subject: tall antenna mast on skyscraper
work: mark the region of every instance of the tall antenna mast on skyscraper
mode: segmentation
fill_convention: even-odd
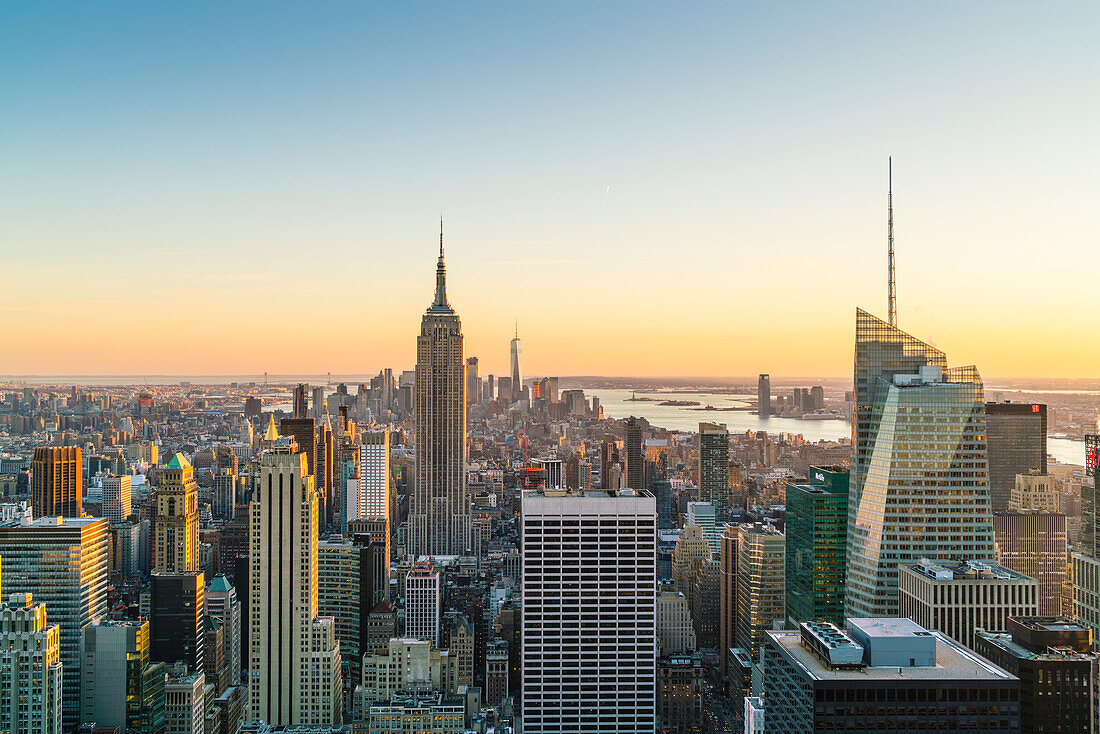
[[[892,155],[888,160],[888,280],[888,321],[890,326],[897,327],[896,302],[896,295],[894,253],[893,215],[892,202]]]

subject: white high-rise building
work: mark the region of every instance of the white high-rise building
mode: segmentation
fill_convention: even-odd
[[[249,680],[250,718],[274,725],[338,725],[343,710],[339,647],[333,618],[318,617],[318,504],[313,477],[307,470],[305,454],[299,453],[293,438],[277,438],[270,449],[261,455],[259,479],[250,509],[250,673]]]
[[[358,516],[350,519],[376,519],[389,517],[391,497],[389,450],[389,433],[384,431],[366,434],[359,448],[359,475],[357,489],[359,496],[357,504]]]
[[[522,713],[524,734],[653,734],[656,726],[655,698],[657,645],[656,622],[656,502],[646,490],[591,491],[581,494],[527,489],[522,496]]]
[[[459,317],[447,301],[441,228],[434,303],[424,313],[418,338],[414,393],[414,420],[415,452],[412,499],[410,508],[408,549],[418,555],[460,555],[471,549],[472,513],[466,474],[466,417],[464,341]]]
[[[441,575],[439,570],[426,563],[414,565],[407,575],[405,587],[405,637],[428,639],[438,648],[441,621],[442,601]]]
[[[715,513],[715,506],[709,502],[688,502],[687,507],[686,525],[700,527],[703,536],[710,548],[712,555],[720,552],[720,537],[722,529],[716,526]]]
[[[105,476],[102,481],[103,503],[102,508],[103,514],[113,526],[127,519],[132,512],[131,497],[131,476],[127,475],[119,476]]]
[[[235,589],[224,575],[214,576],[205,589],[205,603],[206,613],[223,624],[226,663],[229,669],[229,685],[236,686],[241,684],[242,608]]]
[[[11,594],[7,603],[0,606],[0,730],[8,734],[62,734],[62,664],[60,658],[60,629],[58,624],[48,625],[46,604],[32,601],[32,594]]]

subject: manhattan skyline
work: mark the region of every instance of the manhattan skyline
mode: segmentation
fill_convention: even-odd
[[[508,374],[507,344],[517,318],[523,324],[527,369],[550,374],[648,376],[844,375],[849,366],[850,319],[856,305],[885,315],[886,158],[893,154],[899,327],[938,336],[938,346],[993,377],[1087,377],[1100,349],[1084,338],[1097,245],[1089,204],[1099,195],[1091,134],[1100,112],[1089,94],[1087,29],[1095,26],[1097,8],[1067,6],[1055,32],[1044,9],[1018,4],[956,8],[946,25],[932,7],[791,6],[748,9],[704,3],[642,12],[618,4],[560,10],[502,5],[374,8],[328,3],[269,14],[252,5],[229,10],[210,4],[125,10],[70,6],[13,11],[0,34],[0,63],[10,70],[0,146],[8,164],[0,206],[6,265],[0,307],[17,348],[0,363],[2,374],[352,374],[415,361],[406,336],[415,326],[425,294],[418,274],[431,267],[436,216],[447,220],[452,299],[466,319],[467,354],[479,356],[484,374]],[[274,359],[263,348],[284,327],[310,330],[313,348]],[[347,344],[336,313],[372,322],[370,338]],[[297,307],[272,320],[262,313],[290,288]],[[666,335],[672,349],[642,349],[654,333]]]

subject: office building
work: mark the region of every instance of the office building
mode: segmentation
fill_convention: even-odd
[[[131,479],[130,475],[117,476],[111,475],[102,478],[103,504],[103,516],[114,526],[124,522],[130,515],[132,510],[131,499]]]
[[[389,640],[385,648],[363,657],[361,681],[356,690],[356,710],[362,712],[370,702],[388,698],[393,694],[410,688],[428,688],[455,694],[458,688],[458,668],[456,658],[445,650],[440,650],[427,639],[406,637]]]
[[[279,432],[281,436],[295,438],[299,453],[306,456],[308,474],[315,476],[315,493],[317,489],[317,481],[316,477],[317,463],[316,423],[313,418],[296,417],[292,418],[283,418],[280,423]]]
[[[719,518],[723,519],[728,515],[729,505],[729,434],[725,424],[699,423],[698,444],[698,466],[699,496],[701,500],[712,504]]]
[[[63,734],[62,703],[62,664],[60,656],[60,630],[58,624],[48,624],[46,604],[33,601],[32,594],[10,594],[6,603],[0,605],[0,730],[8,734]]]
[[[522,720],[524,734],[601,734],[605,732],[651,734],[655,729],[656,651],[657,646],[655,620],[656,504],[648,491],[592,491],[579,495],[527,489],[521,499],[521,536],[523,567],[522,632]],[[576,591],[564,596],[563,587]]]
[[[351,676],[348,682],[358,680],[361,657],[367,652],[368,614],[384,599],[388,589],[388,563],[384,555],[384,546],[376,541],[362,546],[346,540],[332,539],[318,542],[318,616],[334,618],[342,658]]]
[[[484,701],[486,706],[491,707],[499,706],[509,694],[509,645],[506,640],[494,639],[487,643],[486,650],[484,686]]]
[[[709,502],[688,502],[684,525],[699,527],[706,542],[712,554],[718,554],[720,547],[720,529],[716,526],[715,507]]]
[[[632,415],[626,422],[624,428],[625,487],[637,490],[645,488],[643,433],[641,422]]]
[[[521,367],[522,347],[522,343],[518,335],[518,323],[514,337],[510,343],[510,367],[512,398],[514,400],[522,399],[523,387]]]
[[[737,593],[737,559],[739,534],[737,525],[726,524],[720,537],[719,568],[719,667],[721,676],[725,678],[728,674],[730,649],[736,647]]]
[[[696,637],[689,606],[686,596],[682,592],[674,590],[662,590],[657,594],[656,603],[658,649],[660,657],[689,654],[697,649]]]
[[[477,357],[468,357],[466,360],[466,395],[467,405],[478,405],[481,401],[481,382],[479,376]]]
[[[1054,513],[1059,512],[1059,499],[1058,494],[1054,486],[1053,477],[1034,471],[1023,474],[1016,474],[1008,505],[1008,511],[1040,511]]]
[[[250,650],[249,695],[251,719],[278,725],[328,725],[340,723],[343,706],[340,652],[334,619],[318,616],[318,501],[305,455],[298,452],[294,438],[280,438],[260,456],[259,481],[250,509],[251,524],[249,585],[250,589],[248,642]]]
[[[221,623],[224,633],[224,655],[228,669],[229,686],[238,686],[242,684],[242,605],[236,590],[225,575],[217,575],[210,580],[205,591],[205,610],[207,615]]]
[[[701,653],[663,657],[658,662],[657,710],[661,732],[676,732],[683,733],[701,731],[703,720],[703,662]]]
[[[1093,631],[1070,619],[1056,616],[1009,618],[1004,633],[978,631],[974,650],[987,659],[1017,677],[1020,685],[1020,734],[1039,734],[1043,732],[1058,732],[1090,734],[1092,725],[1091,704],[1095,656],[1092,651]]]
[[[738,526],[736,584],[737,618],[735,636],[736,646],[747,650],[752,660],[757,660],[764,632],[783,622],[785,618],[785,535],[769,523],[746,523]]]
[[[80,694],[80,645],[82,628],[107,612],[110,531],[108,521],[102,518],[63,518],[51,516],[36,519],[27,525],[12,523],[0,526],[0,589],[5,594],[32,594],[35,602],[46,604],[50,623],[60,626],[60,655],[63,673],[63,691],[62,700],[64,724],[66,731],[79,724]]]
[[[439,257],[437,265],[435,300],[424,314],[417,346],[414,410],[415,457],[409,519],[409,551],[421,555],[461,555],[471,547],[472,512],[466,476],[466,419],[464,343],[459,317],[447,301],[442,239],[441,231]]]
[[[1021,509],[1009,507],[1010,496],[1016,484],[1016,475],[1034,472],[1043,475],[1047,473],[1047,406],[1043,404],[1006,403],[990,402],[985,404],[990,493],[992,510]]]
[[[101,621],[83,628],[81,648],[81,682],[80,721],[104,727],[117,727],[128,734],[160,734],[165,728],[165,664],[151,660],[151,630],[149,621]]]
[[[1047,617],[1062,615],[1063,597],[1066,591],[1068,570],[1067,519],[1064,514],[1030,511],[1026,512],[994,512],[993,521],[996,544],[996,560],[997,564],[1038,581],[1038,615]]]
[[[462,734],[466,732],[466,704],[463,697],[436,691],[425,691],[414,690],[393,694],[389,699],[372,703],[362,716],[364,734],[447,734]]]
[[[355,519],[384,521],[385,529],[380,539],[386,544],[388,557],[389,540],[391,535],[389,523],[394,501],[391,486],[390,451],[388,431],[366,433],[359,448],[359,465],[357,515]]]
[[[427,563],[418,563],[407,574],[405,584],[405,637],[430,640],[435,646],[439,647],[442,607],[441,572]]]
[[[840,467],[810,467],[808,483],[787,483],[785,499],[786,577],[785,605],[788,627],[793,628],[803,621],[826,621],[843,625],[846,564],[846,541],[849,480],[848,469]]]
[[[770,380],[770,375],[765,373],[760,373],[758,380],[758,395],[757,399],[758,407],[758,415],[762,417],[767,417],[772,414]]]
[[[205,693],[206,681],[203,672],[189,673],[182,665],[174,669],[170,668],[165,687],[165,715],[166,725],[165,734],[204,734],[205,722]]]
[[[313,387],[311,393],[312,409],[310,415],[319,423],[324,419],[326,412],[325,388],[321,387]]]
[[[184,663],[189,671],[200,672],[204,669],[205,578],[203,571],[177,574],[156,572],[151,576],[150,596],[151,656],[153,660],[163,662],[170,666],[180,662]]]
[[[986,457],[984,394],[981,378],[974,367],[947,369],[945,354],[864,311],[857,308],[852,479],[849,494],[847,547],[846,615],[850,617],[889,616],[897,614],[897,565],[956,558],[993,561],[994,552]]]
[[[973,650],[975,629],[1004,630],[1009,616],[1036,616],[1038,607],[1038,581],[1003,567],[976,561],[938,563],[926,562],[899,566],[899,613],[922,626],[940,631]]]
[[[33,516],[37,518],[46,516],[77,517],[82,516],[83,470],[83,459],[80,447],[38,447],[34,450],[31,467],[32,507]]]
[[[671,565],[672,577],[678,589],[686,594],[690,594],[692,569],[694,564],[697,560],[703,560],[710,557],[712,552],[709,544],[703,535],[702,529],[698,526],[688,525],[683,530],[675,544]]]
[[[850,619],[848,632],[828,623],[802,623],[799,630],[767,631],[762,651],[762,678],[765,730],[769,734],[803,734],[816,731],[901,731],[922,732],[959,731],[962,721],[967,729],[1006,734],[1017,732],[1020,724],[1019,679],[940,632],[926,629],[907,619]]]
[[[155,523],[155,569],[167,573],[186,573],[198,570],[199,524],[198,499],[198,485],[194,478],[192,466],[181,453],[176,453],[162,472],[162,482],[156,493],[157,505],[157,515]]]

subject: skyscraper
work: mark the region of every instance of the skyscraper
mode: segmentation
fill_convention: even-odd
[[[735,635],[736,646],[748,651],[752,660],[756,662],[765,631],[784,621],[785,559],[785,535],[772,525],[761,523],[746,523],[738,527],[736,579],[737,621]]]
[[[0,588],[6,594],[16,593],[29,594],[46,605],[51,623],[60,625],[60,652],[63,669],[63,715],[66,731],[79,723],[80,697],[80,645],[82,628],[107,613],[107,601],[110,531],[107,519],[86,517],[59,519],[54,516],[36,519],[28,525],[13,523],[0,526],[0,546],[3,550],[0,565]]]
[[[150,623],[146,621],[102,621],[84,627],[81,645],[81,722],[92,722],[105,727],[119,727],[128,734],[157,734],[165,729],[165,663],[152,661],[150,657]]]
[[[129,475],[117,476],[112,475],[103,478],[103,515],[114,525],[122,522],[128,518],[132,511],[131,492],[131,484],[132,480]]]
[[[191,673],[202,672],[204,664],[205,577],[202,571],[174,573],[155,572],[151,578],[150,609],[151,635],[151,657],[170,666],[182,661]]]
[[[656,508],[654,499],[646,490],[592,491],[579,495],[528,489],[522,494],[521,531],[523,572],[522,627],[522,713],[524,734],[651,734],[655,731],[656,637]]]
[[[1038,614],[1045,617],[1063,615],[1063,599],[1067,578],[1067,518],[1064,514],[1036,511],[1006,511],[993,513],[993,522],[996,544],[997,563],[1016,572],[1037,580],[1039,584]],[[1065,613],[1071,613],[1068,606]]]
[[[514,337],[510,343],[510,368],[512,396],[516,401],[522,397],[523,388],[521,367],[522,349],[522,343],[518,335],[518,321]]]
[[[723,677],[727,675],[729,662],[729,649],[735,647],[737,609],[736,605],[737,579],[738,529],[736,525],[725,524],[720,539],[719,607],[719,660],[720,672]]]
[[[439,257],[437,265],[435,299],[422,318],[421,332],[417,342],[414,411],[415,455],[412,498],[409,520],[409,549],[417,555],[460,555],[471,547],[472,513],[466,478],[466,420],[464,344],[459,318],[448,302],[446,294],[446,278],[441,227]]]
[[[947,369],[945,354],[862,310],[857,308],[855,352],[855,404],[853,422],[854,461],[849,495],[846,606],[847,618],[896,615],[898,564],[940,559],[963,558],[992,562],[994,554],[986,453],[984,395],[981,379],[975,367]]]
[[[440,644],[442,601],[441,572],[427,563],[421,563],[413,567],[406,576],[405,595],[406,610],[405,619],[405,637],[430,640],[437,648]]]
[[[34,450],[32,462],[32,511],[35,518],[48,516],[77,517],[82,516],[83,468],[82,454],[80,447],[39,447]]]
[[[771,404],[770,375],[765,373],[760,373],[758,380],[758,416],[765,417],[771,415],[772,411]]]
[[[713,505],[717,518],[723,519],[728,516],[729,503],[729,434],[725,424],[699,423],[699,451],[698,466],[700,499]]]
[[[225,659],[229,669],[229,685],[238,687],[242,682],[241,677],[242,669],[241,665],[242,627],[242,605],[235,588],[224,575],[217,575],[209,583],[205,591],[205,600],[206,614],[220,622],[224,630]]]
[[[644,473],[644,454],[642,424],[632,415],[626,422],[624,429],[624,449],[626,461],[625,473],[626,477],[626,487],[633,489],[644,489],[646,485]]]
[[[788,483],[785,496],[786,578],[786,616],[790,629],[802,622],[825,621],[841,625],[844,621],[844,604],[847,515],[849,487],[849,471],[841,467],[810,467],[810,482],[797,484]]]
[[[318,617],[318,502],[304,454],[298,453],[294,438],[278,438],[271,449],[261,455],[259,483],[251,507],[249,637],[251,667],[249,680],[250,718],[274,725],[339,724],[343,707],[339,647],[333,618]]]
[[[991,502],[993,511],[1009,509],[1010,496],[1015,486],[1017,475],[1033,472],[1043,475],[1047,473],[1047,408],[1046,404],[1002,403],[989,402],[985,404],[986,413],[989,478]]]
[[[306,418],[308,415],[308,403],[310,396],[310,389],[308,384],[304,383],[300,383],[295,387],[293,401],[293,418]]]
[[[60,633],[58,624],[48,624],[46,605],[32,601],[32,594],[11,594],[6,604],[0,604],[0,730],[8,734],[62,734],[62,664],[60,658]]]
[[[481,383],[479,378],[478,357],[470,357],[466,359],[466,397],[467,405],[475,405],[479,403],[481,399]]]
[[[198,527],[199,523],[198,502],[198,485],[194,478],[192,466],[182,454],[176,453],[162,472],[162,484],[157,491],[157,515],[155,525],[155,569],[167,573],[184,573],[198,570]]]

